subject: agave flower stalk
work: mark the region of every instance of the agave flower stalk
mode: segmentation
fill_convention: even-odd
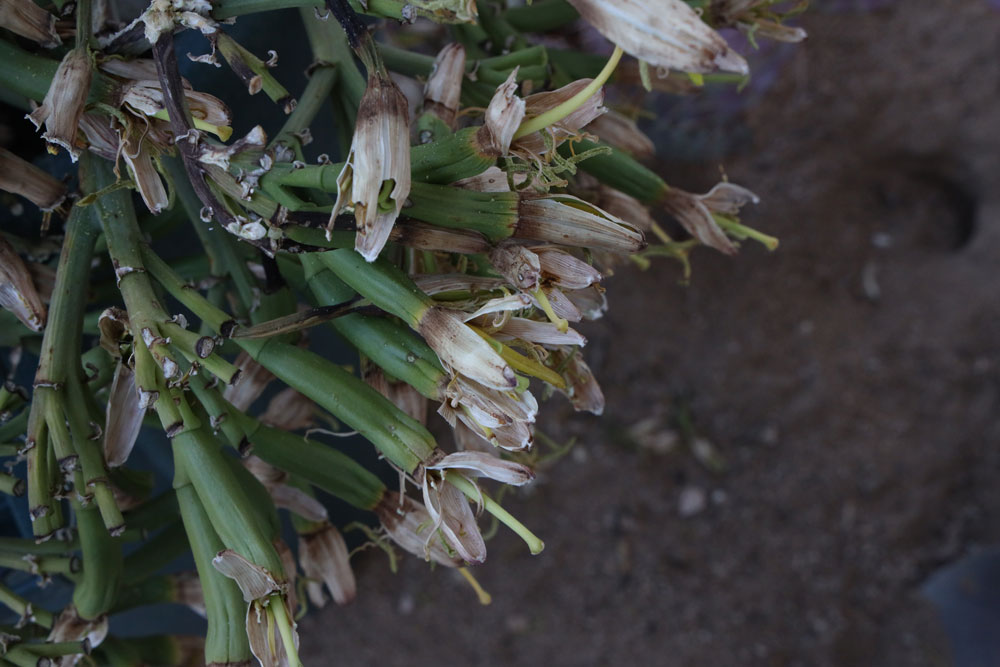
[[[54,617],[52,613],[42,607],[38,606],[19,595],[5,585],[0,582],[0,603],[1,604],[20,616],[19,626],[23,623],[31,623],[46,629],[51,629]]]
[[[249,94],[253,95],[259,92],[263,91],[268,98],[283,108],[286,114],[292,113],[297,103],[285,87],[280,84],[270,72],[268,63],[261,60],[248,50],[243,47],[231,37],[221,30],[212,34],[209,38],[222,54],[234,72],[248,88]]]

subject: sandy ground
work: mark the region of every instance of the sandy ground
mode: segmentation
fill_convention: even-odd
[[[626,268],[608,282],[611,313],[585,330],[591,341],[587,352],[609,398],[604,419],[575,415],[559,397],[549,402],[541,428],[556,439],[579,438],[574,452],[543,474],[531,492],[507,497],[507,506],[546,539],[547,549],[536,558],[503,529],[490,544],[490,561],[477,572],[495,602],[482,608],[460,577],[409,558],[395,577],[374,552],[357,559],[360,597],[350,608],[325,610],[301,624],[309,665],[601,665],[630,663],[674,665],[944,665],[950,662],[933,614],[916,592],[932,570],[998,538],[1000,451],[1000,311],[995,280],[1000,252],[1000,131],[999,12],[984,1],[905,0],[867,14],[815,12],[802,20],[811,36],[747,119],[752,148],[723,161],[731,180],[752,187],[764,200],[745,220],[783,239],[776,254],[748,244],[735,260],[703,250],[695,253],[692,285],[680,287],[678,266],[661,262],[645,273]],[[719,165],[665,166],[675,185],[699,192],[714,183]]]

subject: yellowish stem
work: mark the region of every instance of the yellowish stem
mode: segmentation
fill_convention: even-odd
[[[610,77],[623,55],[622,47],[616,46],[615,50],[603,69],[589,85],[565,102],[537,116],[524,120],[514,135],[515,140],[524,136],[531,134],[560,121],[576,110],[598,91]]]
[[[267,608],[273,616],[276,624],[280,633],[290,667],[303,667],[299,658],[292,633],[291,621],[289,618],[284,605],[284,601],[280,595],[273,595]]]

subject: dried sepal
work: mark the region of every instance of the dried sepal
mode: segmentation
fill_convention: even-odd
[[[60,146],[67,150],[74,162],[79,158],[76,136],[79,124],[89,94],[92,75],[92,63],[87,49],[79,47],[69,51],[60,62],[43,102],[39,107],[26,116],[38,130],[44,124],[46,129],[42,136],[48,143]]]
[[[37,332],[44,328],[47,317],[47,310],[38,293],[29,270],[16,251],[4,237],[0,234],[0,306],[14,314],[26,327]]]
[[[426,310],[419,323],[418,331],[446,367],[487,387],[498,389],[510,389],[516,386],[517,378],[513,371],[487,342],[462,322],[456,314],[443,308],[436,307]]]
[[[41,169],[3,148],[0,148],[0,190],[10,192],[24,197],[46,212],[53,210],[65,200],[66,194],[66,186]]]
[[[654,3],[649,0],[568,0],[585,20],[607,38],[629,54],[654,66],[689,72],[706,73],[721,70],[744,74],[749,71],[745,60],[728,46],[725,40],[714,30],[704,23],[696,12],[682,0],[660,0]]]
[[[346,207],[353,207],[357,228],[355,248],[367,261],[374,261],[386,243],[393,226],[409,193],[411,183],[408,108],[407,100],[399,88],[389,77],[375,73],[371,76],[359,107],[350,153],[343,170],[337,179],[338,197],[332,211],[328,227],[331,231],[337,215]]]
[[[104,457],[109,467],[118,467],[124,464],[132,450],[140,432],[146,409],[140,406],[140,395],[135,384],[134,371],[122,360],[118,360],[108,399],[104,432]]]
[[[36,42],[48,49],[62,44],[55,27],[56,17],[43,9],[31,0],[1,0],[0,5],[0,27],[7,29],[16,34]]]
[[[755,194],[743,187],[723,181],[703,195],[698,195],[675,188],[669,188],[662,201],[665,210],[678,220],[685,229],[700,242],[725,254],[736,254],[736,247],[715,221],[713,214],[736,215],[742,206],[748,203],[758,203],[759,199]]]
[[[306,587],[311,602],[318,607],[324,607],[326,600],[322,590],[324,584],[337,605],[346,605],[356,598],[356,582],[349,560],[349,552],[342,536],[335,526],[327,522],[315,530],[299,536],[299,561],[305,576],[311,580]]]

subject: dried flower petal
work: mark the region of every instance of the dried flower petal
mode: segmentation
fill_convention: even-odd
[[[43,9],[31,0],[3,0],[0,4],[0,27],[5,28],[16,34],[39,43],[45,47],[50,48],[60,45],[61,41],[55,27],[56,17]]]
[[[487,387],[498,389],[509,389],[516,386],[517,380],[513,371],[493,349],[489,344],[462,322],[460,318],[446,309],[436,307],[428,310],[421,319],[418,326],[419,332],[436,353],[445,366]]]
[[[252,563],[244,557],[232,550],[227,549],[219,552],[213,559],[212,563],[216,570],[235,581],[242,593],[245,601],[249,602],[262,599],[277,592],[281,592],[283,587],[279,585],[272,575],[265,569]]]
[[[38,294],[28,268],[14,249],[4,237],[0,235],[0,306],[11,312],[27,327],[33,331],[40,331],[44,328],[47,316],[47,311]]]
[[[455,121],[459,108],[462,83],[465,74],[466,52],[461,43],[449,43],[438,53],[424,90],[424,110],[437,116],[448,126],[454,128]]]
[[[314,605],[322,607],[325,603],[321,585],[325,584],[336,604],[345,605],[353,601],[356,595],[356,582],[349,560],[349,553],[341,533],[331,524],[327,523],[315,531],[300,535],[299,540],[299,558],[305,576],[321,584],[315,588],[310,585],[309,596]]]
[[[682,0],[663,0],[653,3],[648,0],[569,0],[585,20],[596,28],[600,33],[630,54],[655,66],[682,71],[708,73],[718,69],[744,74],[749,73],[746,61],[730,48],[719,34],[703,22],[696,12]]]
[[[391,539],[403,549],[419,557],[449,567],[459,567],[461,560],[453,556],[446,550],[439,536],[428,511],[421,503],[395,492],[386,492],[374,510],[381,524]]]
[[[64,201],[66,194],[66,186],[41,169],[3,148],[0,148],[0,189],[9,192],[23,196],[44,211],[50,211],[58,206]]]
[[[458,469],[469,472],[478,477],[486,477],[502,483],[517,486],[521,486],[533,480],[535,476],[533,471],[525,465],[491,456],[478,452],[458,452],[447,455],[435,464],[426,467],[430,470],[439,470]]]
[[[516,77],[518,69],[515,69],[504,83],[499,86],[487,108],[484,125],[477,131],[476,139],[480,149],[484,154],[499,157],[507,154],[514,136],[525,115],[525,101],[516,95],[517,87]]]
[[[748,202],[756,203],[760,200],[755,194],[740,186],[724,182],[718,184],[705,194],[697,195],[675,188],[669,189],[663,201],[664,209],[675,217],[690,234],[703,244],[730,255],[736,254],[736,247],[719,226],[713,217],[713,213],[736,215],[741,207]]]
[[[109,468],[124,465],[139,435],[146,409],[140,406],[140,396],[135,384],[134,371],[122,360],[118,360],[108,399],[104,432],[104,456]]]
[[[626,253],[640,250],[645,244],[642,233],[634,226],[587,202],[569,195],[549,195],[545,196],[522,196],[519,207],[519,221],[514,235],[518,238],[546,241],[564,245],[609,250]]]
[[[75,163],[79,156],[76,139],[78,127],[89,94],[92,75],[92,64],[86,48],[76,48],[66,53],[53,78],[42,105],[26,116],[39,129],[44,124],[46,129],[43,136],[48,143],[61,146],[67,150]]]

